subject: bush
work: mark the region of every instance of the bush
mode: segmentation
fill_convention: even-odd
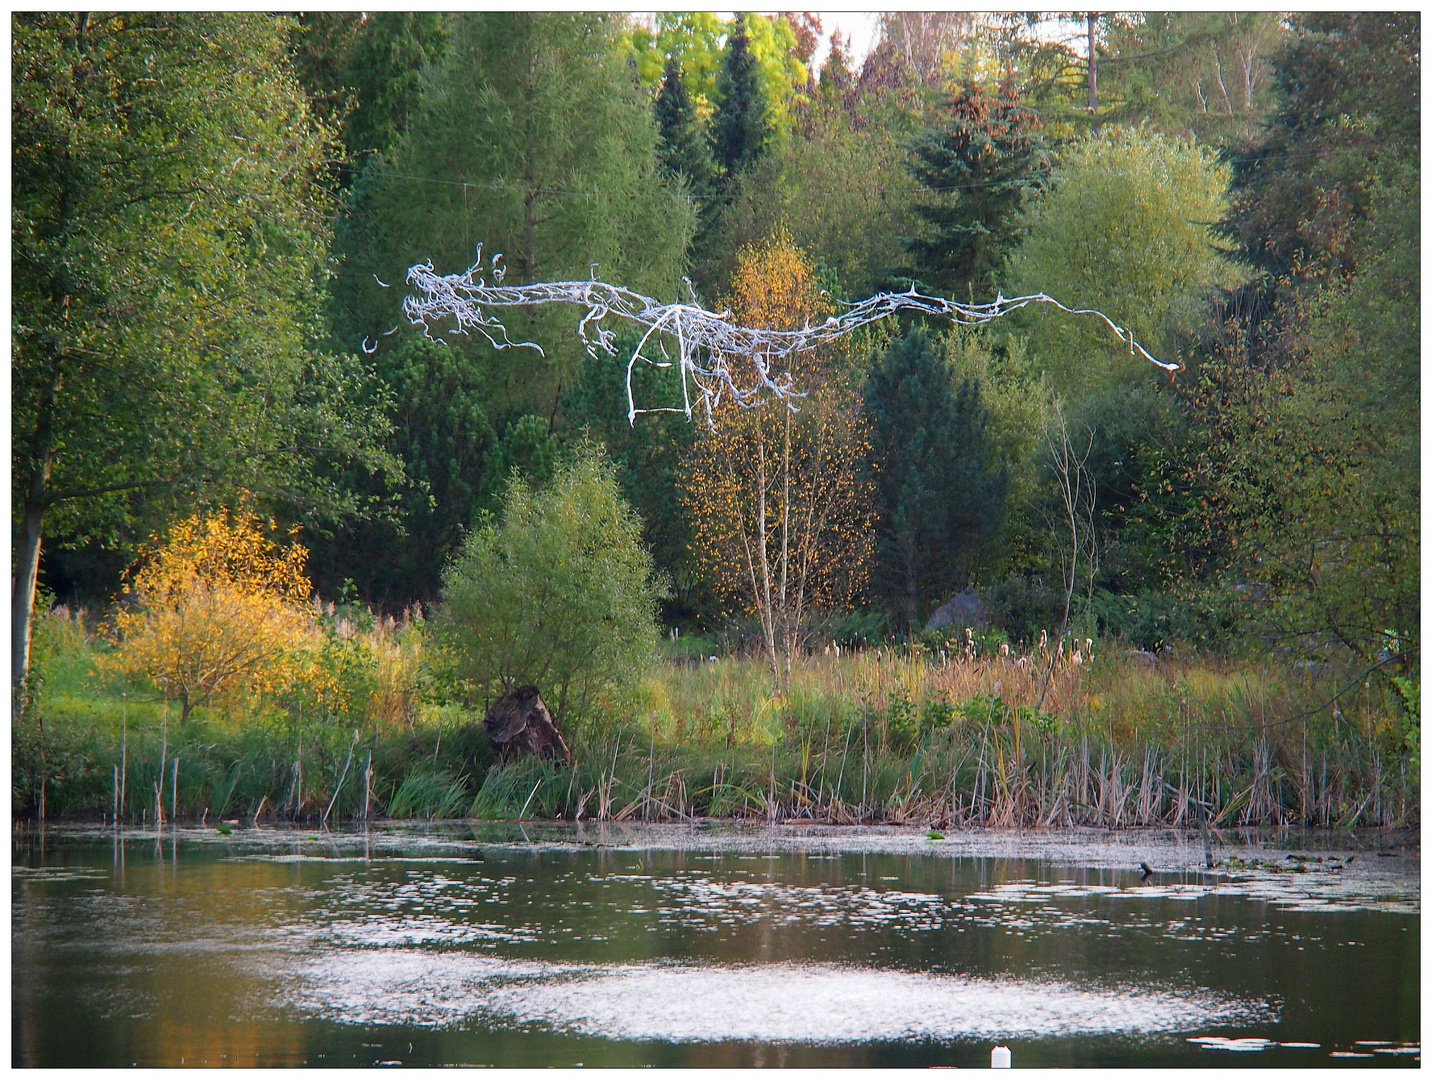
[[[1158,593],[1115,594],[1097,589],[1089,606],[1090,635],[1118,638],[1134,646],[1153,652],[1172,644],[1189,644],[1203,646],[1222,644],[1228,638],[1231,620],[1214,609]]]
[[[524,684],[538,685],[559,722],[594,723],[600,703],[612,708],[632,693],[656,656],[656,604],[661,595],[650,555],[641,543],[640,522],[619,496],[614,472],[599,450],[586,444],[559,467],[550,485],[534,492],[519,476],[513,479],[503,499],[500,519],[486,514],[444,574],[443,602],[434,621],[438,641],[446,648],[456,676],[470,684],[478,698],[490,699],[508,688]]]
[[[198,513],[172,526],[162,545],[156,538],[145,562],[130,579],[137,607],[120,609],[111,619],[111,630],[120,647],[102,666],[122,677],[147,679],[178,698],[185,721],[195,705],[239,687],[259,692],[284,688],[296,675],[295,658],[312,630],[313,612],[305,605],[312,589],[304,569],[307,551],[296,543],[284,547],[271,540],[258,516],[242,506],[231,515],[224,507],[211,514]]]
[[[1096,307],[1131,329],[1139,342],[1156,353],[1170,345],[1173,329],[1196,327],[1202,299],[1215,287],[1238,285],[1242,272],[1221,254],[1215,223],[1225,216],[1228,167],[1217,162],[1212,152],[1189,141],[1172,139],[1151,130],[1110,128],[1068,147],[1050,185],[1031,200],[1024,215],[1025,241],[1009,262],[1005,288],[1048,293],[1073,308]],[[1055,389],[1078,397],[1133,375],[1150,376],[1145,362],[1117,343],[1099,323],[1045,311],[1030,322],[1034,353],[1052,375]]]
[[[1057,590],[1050,587],[1040,578],[1014,574],[981,590],[981,597],[988,607],[992,624],[1005,632],[1010,641],[1032,643],[1038,639],[1041,631],[1054,632],[1057,628],[1061,618],[1063,597]]]

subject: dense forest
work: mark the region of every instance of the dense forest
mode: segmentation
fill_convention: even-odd
[[[1099,720],[1104,776],[1161,773],[1185,798],[1138,795],[1145,819],[1182,820],[1202,798],[1242,820],[1404,821],[1416,791],[1419,665],[1420,16],[1413,14],[1100,13],[1049,32],[1055,17],[887,12],[862,63],[814,15],[302,13],[12,15],[12,615],[17,811],[68,789],[71,809],[120,808],[116,742],[151,724],[160,789],[175,737],[201,776],[170,794],[217,817],[246,790],[296,814],[356,806],[357,745],[389,808],[500,810],[518,785],[469,731],[497,689],[537,681],[600,773],[542,788],[542,813],[608,813],[619,764],[604,739],[641,743],[642,809],[855,806],[841,780],[812,779],[812,744],[903,757],[910,786],[861,780],[858,806],[913,804],[920,753],[971,748],[968,820],[1056,818],[1063,726]],[[692,423],[671,370],[639,366],[633,392],[656,411],[629,420],[625,362],[582,347],[576,307],[504,312],[516,349],[411,323],[402,308],[410,265],[462,272],[483,245],[518,283],[600,278],[666,302],[690,299],[750,326],[799,327],[877,292],[912,290],[970,303],[1038,293],[1110,316],[1174,372],[1151,366],[1099,323],[1034,305],[978,328],[929,317],[890,319],[792,361],[800,409],[726,407]],[[193,582],[203,582],[210,645],[228,633],[274,646],[201,678],[176,667]],[[1216,743],[1229,764],[1198,797],[1170,742],[1194,720],[1255,726]],[[232,774],[256,730],[300,734],[294,765]],[[1115,715],[1115,685],[1181,664],[1148,716]],[[653,795],[659,744],[708,748],[709,794],[695,798],[697,765],[668,763],[666,795]],[[800,672],[852,656],[870,671],[801,698]],[[991,731],[1008,740],[1017,783],[986,781]],[[1029,661],[1014,674],[957,683],[954,662]],[[746,664],[738,691],[700,683],[715,656]],[[803,763],[783,798],[772,740]],[[303,710],[328,722],[304,767]],[[746,744],[755,756],[735,787],[727,758]],[[214,575],[253,587],[219,604]],[[918,687],[878,664],[922,663]],[[175,736],[171,723],[214,725],[205,736]]]

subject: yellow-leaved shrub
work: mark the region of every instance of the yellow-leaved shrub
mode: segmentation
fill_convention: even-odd
[[[196,514],[172,525],[163,541],[156,536],[129,580],[135,604],[112,615],[108,628],[118,648],[104,660],[104,668],[121,677],[150,680],[181,702],[181,719],[187,719],[194,706],[231,692],[275,692],[312,673],[303,671],[314,633],[314,610],[308,602],[311,586],[305,570],[307,550],[292,540],[296,527],[284,545],[271,538],[275,529],[242,504],[236,509]]]

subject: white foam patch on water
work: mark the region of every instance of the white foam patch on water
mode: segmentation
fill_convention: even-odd
[[[397,919],[377,918],[338,921],[328,925],[326,929],[336,942],[346,945],[373,946],[417,945],[449,945],[480,942],[508,942],[534,940],[536,935],[496,924],[477,924],[456,922],[428,916]]]
[[[774,964],[753,966],[650,964],[561,966],[461,954],[386,949],[361,951],[313,960],[290,985],[295,1004],[328,1020],[359,1025],[388,1024],[441,1027],[472,1023],[516,1027],[537,1026],[567,1033],[624,1040],[855,1043],[869,1041],[1162,1033],[1277,1019],[1266,1003],[1237,1000],[1200,991],[1083,987],[1057,982],[983,978],[829,965]]]
[[[359,1025],[398,1024],[426,1027],[447,1027],[484,1011],[483,1002],[504,980],[553,977],[565,969],[544,963],[526,963],[464,953],[437,953],[413,950],[378,949],[345,951],[306,963],[296,972],[288,972],[286,1003],[337,1022]]]
[[[1206,1049],[1218,1049],[1237,1052],[1255,1052],[1279,1046],[1279,1042],[1257,1037],[1234,1038],[1214,1036],[1202,1036],[1189,1039],[1186,1041],[1202,1045]]]

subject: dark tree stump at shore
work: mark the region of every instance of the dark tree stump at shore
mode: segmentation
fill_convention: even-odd
[[[560,759],[570,765],[574,760],[536,686],[528,685],[511,689],[502,694],[487,711],[484,724],[487,736],[494,749],[502,756],[528,755]]]

